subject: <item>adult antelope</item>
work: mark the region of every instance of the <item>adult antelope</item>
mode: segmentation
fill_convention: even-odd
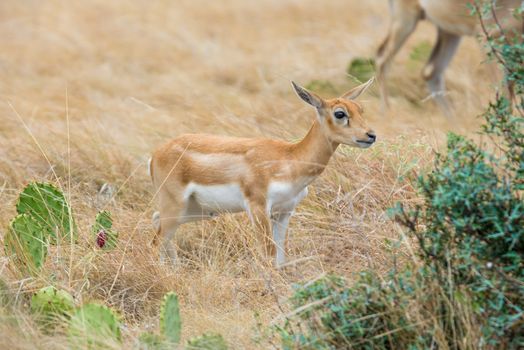
[[[448,115],[452,114],[452,110],[445,96],[445,85],[443,77],[444,71],[453,57],[460,42],[461,36],[471,36],[479,31],[479,23],[477,18],[471,15],[469,5],[473,0],[389,0],[391,19],[387,36],[378,49],[376,60],[377,70],[377,78],[379,82],[383,105],[388,108],[388,97],[386,85],[386,77],[393,58],[415,28],[419,20],[426,18],[438,27],[437,39],[429,59],[423,70],[422,75],[426,82],[431,95],[439,107]],[[497,0],[495,14],[502,28],[506,29],[508,35],[514,31],[522,32],[522,21],[517,20],[513,15],[513,10],[521,6],[523,0]]]
[[[281,266],[285,261],[285,236],[289,220],[299,202],[307,195],[307,186],[322,173],[340,143],[361,148],[368,148],[376,141],[376,134],[366,126],[361,105],[353,101],[371,85],[372,79],[338,98],[325,99],[292,82],[293,88],[301,99],[315,108],[317,116],[306,136],[299,142],[295,143],[263,138],[238,138],[201,134],[184,134],[170,141],[155,151],[149,165],[153,183],[159,198],[159,211],[153,214],[153,221],[156,231],[155,242],[161,241],[161,261],[166,261],[166,257],[174,262],[177,251],[171,246],[171,241],[178,227],[183,223],[211,218],[221,213],[246,211],[253,222],[263,230],[265,253],[274,256],[276,247],[276,265]]]

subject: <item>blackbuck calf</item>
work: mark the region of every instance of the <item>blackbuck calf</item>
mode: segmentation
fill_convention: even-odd
[[[307,135],[297,143],[261,138],[238,138],[204,134],[184,134],[168,142],[155,151],[150,161],[150,173],[159,198],[159,211],[153,214],[153,221],[156,231],[155,242],[161,242],[161,261],[175,261],[176,251],[170,243],[180,225],[188,222],[212,218],[222,213],[246,211],[252,222],[262,229],[265,253],[274,256],[276,247],[276,265],[280,266],[285,263],[285,237],[290,218],[298,204],[308,193],[307,186],[322,173],[331,157],[340,144],[368,149],[376,140],[376,135],[367,125],[363,115],[363,107],[354,100],[372,84],[372,79],[338,98],[325,99],[292,82],[293,88],[301,99],[315,108],[316,117]]]
[[[391,19],[387,36],[379,48],[376,56],[377,74],[381,92],[383,106],[388,108],[388,95],[386,85],[387,73],[394,57],[410,35],[414,31],[419,20],[427,19],[437,27],[437,39],[429,58],[422,72],[422,76],[426,81],[431,96],[442,110],[448,115],[452,115],[452,109],[445,95],[444,72],[456,52],[462,36],[470,36],[479,33],[480,24],[477,18],[471,14],[470,5],[475,1],[471,0],[389,0]],[[513,14],[514,10],[522,6],[522,0],[493,0],[494,10],[491,18],[486,22],[489,24],[495,21],[505,33],[495,32],[491,34],[496,36],[502,34],[507,36],[522,33],[523,27],[522,20],[517,19]]]

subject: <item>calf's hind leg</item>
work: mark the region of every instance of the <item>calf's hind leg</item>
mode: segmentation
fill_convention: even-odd
[[[169,263],[174,264],[176,260],[176,251],[171,242],[179,226],[183,223],[184,205],[183,200],[174,200],[174,198],[170,196],[165,195],[160,197],[160,212],[153,215],[153,225],[159,228],[154,241],[156,244],[160,243],[160,263]]]
[[[172,240],[175,235],[176,231],[180,225],[179,220],[175,217],[167,218],[163,220],[161,228],[163,232],[162,233],[162,242],[160,248],[160,262],[163,264],[168,263],[175,264],[177,256],[175,247],[173,247]]]
[[[160,217],[160,213],[159,211],[155,211],[152,216],[152,222],[154,230],[154,235],[153,240],[152,242],[153,246],[157,246],[159,238],[161,227]]]

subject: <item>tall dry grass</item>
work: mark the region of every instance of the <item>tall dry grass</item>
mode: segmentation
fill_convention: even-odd
[[[169,138],[185,132],[207,132],[240,136],[264,136],[295,140],[305,135],[314,113],[294,96],[289,83],[292,79],[304,84],[313,79],[330,80],[340,93],[352,85],[344,70],[351,59],[357,56],[371,57],[384,36],[388,21],[386,0],[369,2],[333,0],[328,2],[288,0],[242,1],[57,1],[3,1],[0,5],[0,202],[0,229],[3,233],[15,211],[14,206],[18,193],[30,180],[49,181],[59,185],[71,200],[82,241],[70,251],[62,247],[52,251],[40,277],[24,279],[1,253],[0,271],[21,306],[11,314],[0,314],[0,348],[67,348],[67,338],[41,334],[23,310],[33,290],[51,282],[70,291],[78,301],[101,300],[117,309],[125,319],[124,342],[130,346],[141,331],[155,328],[159,300],[166,291],[175,290],[181,297],[184,339],[210,330],[222,333],[232,348],[267,348],[267,339],[255,344],[257,322],[268,323],[282,313],[291,285],[331,271],[347,276],[363,268],[386,269],[389,265],[387,240],[398,237],[398,230],[384,213],[396,201],[417,201],[411,180],[427,168],[447,129],[468,133],[479,123],[474,117],[492,90],[479,46],[472,37],[464,41],[447,74],[451,97],[458,108],[456,120],[446,120],[431,102],[423,102],[426,94],[419,74],[422,64],[410,62],[409,51],[421,42],[432,41],[436,31],[428,24],[422,24],[395,61],[391,76],[392,110],[388,117],[381,114],[376,90],[363,98],[369,123],[377,132],[380,142],[368,151],[341,147],[290,223],[288,252],[292,265],[280,272],[261,264],[253,238],[253,231],[245,215],[228,215],[212,221],[185,225],[179,231],[180,264],[174,269],[158,266],[158,252],[148,246],[153,234],[149,218],[155,206],[145,163],[153,149]],[[112,212],[121,241],[116,251],[99,253],[88,230],[97,211],[104,208]]]

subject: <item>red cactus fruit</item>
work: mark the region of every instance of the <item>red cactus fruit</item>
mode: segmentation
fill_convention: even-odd
[[[107,233],[105,232],[106,231],[102,229],[98,232],[96,242],[99,248],[103,248],[105,246],[107,239]]]

